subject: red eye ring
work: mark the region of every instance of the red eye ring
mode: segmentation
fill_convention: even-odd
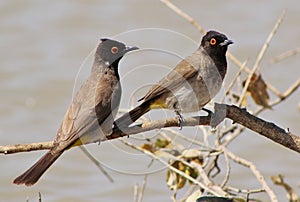
[[[111,53],[116,54],[120,51],[119,50],[117,46],[116,48],[115,46],[111,48]]]
[[[215,45],[217,42],[215,38],[211,38],[213,39],[210,39],[210,43],[211,45]]]

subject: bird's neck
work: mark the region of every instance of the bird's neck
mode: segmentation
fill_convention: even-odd
[[[216,58],[214,61],[216,66],[218,70],[220,75],[221,75],[222,79],[223,80],[226,74],[227,70],[227,64],[226,57],[223,53],[223,55],[221,55],[218,57],[218,61]]]
[[[118,66],[119,60],[114,62],[111,65],[109,62],[101,60],[100,61],[95,60],[92,67],[92,73],[95,74],[99,75],[104,73],[105,74],[109,72],[110,74],[114,74],[118,79],[119,81]]]
[[[214,62],[216,67],[217,67],[218,71],[221,76],[223,80],[225,76],[227,71],[227,65],[226,54],[226,50],[224,51],[213,52],[207,51],[203,49],[209,56]]]

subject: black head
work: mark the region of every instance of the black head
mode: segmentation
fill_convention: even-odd
[[[208,31],[205,36],[204,35],[201,42],[201,46],[205,49],[208,54],[212,56],[212,55],[221,56],[225,56],[227,49],[228,45],[232,44],[233,42],[233,41],[228,39],[225,35],[220,33],[216,31]]]
[[[97,48],[95,55],[95,59],[98,61],[103,61],[109,65],[115,64],[119,64],[118,63],[120,60],[127,52],[138,49],[137,47],[129,47],[122,43],[111,39],[103,38],[102,38],[100,43]]]

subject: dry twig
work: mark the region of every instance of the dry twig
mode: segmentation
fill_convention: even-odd
[[[297,152],[300,153],[300,137],[288,132],[272,123],[263,120],[257,117],[252,115],[245,110],[232,105],[216,104],[215,107],[216,114],[213,116],[210,115],[206,116],[200,116],[185,118],[185,122],[181,125],[185,126],[210,125],[214,123],[216,118],[220,120],[216,121],[219,122],[221,121],[226,117],[237,123],[241,124],[249,129],[254,131],[261,135],[262,135],[285,147]],[[116,131],[106,138],[108,140],[118,138],[143,132],[156,129],[160,129],[166,127],[179,127],[178,123],[177,118],[170,118],[170,119],[147,122],[140,125],[133,126],[125,128],[121,131]],[[39,148],[45,149],[50,148],[51,142],[47,142],[45,143],[38,143],[19,145],[21,144],[16,145],[0,146],[0,153],[9,154],[13,153],[29,151],[36,150],[36,145],[43,145]],[[221,119],[218,114],[219,112],[226,110],[224,118],[222,113]]]
[[[141,202],[143,201],[143,197],[145,189],[147,182],[147,175],[145,175],[143,181],[143,182],[140,188],[139,187],[137,183],[134,187],[134,202]]]
[[[183,172],[170,165],[170,164],[166,162],[154,154],[150,152],[147,150],[142,149],[124,140],[121,140],[124,144],[136,150],[148,155],[149,156],[153,159],[158,161],[164,165],[169,169],[178,174],[184,177],[192,182],[197,185],[204,189],[208,192],[214,195],[218,196],[222,195],[211,188],[206,186],[206,185],[201,182],[196,180],[190,176]],[[189,163],[183,161],[184,164],[191,166]]]
[[[245,166],[249,168],[251,168],[250,169],[260,183],[262,184],[263,188],[268,194],[272,202],[277,202],[278,200],[275,194],[271,188],[268,185],[265,180],[263,176],[254,165],[254,164],[250,162],[235,155],[227,149],[225,147],[221,148],[223,149],[224,153],[227,153],[225,154],[229,156],[228,157],[237,163]]]
[[[243,90],[241,94],[240,98],[238,102],[238,106],[241,106],[242,102],[243,99],[246,94],[248,87],[250,83],[250,81],[254,74],[257,70],[261,61],[262,61],[264,55],[266,51],[269,46],[270,42],[277,31],[280,25],[283,20],[285,15],[285,11],[284,10],[282,14],[279,18],[272,30],[262,48],[260,52],[252,69],[249,74]]]
[[[83,146],[79,146],[79,147],[84,154],[94,163],[97,167],[108,179],[111,183],[114,182],[113,178],[110,176],[102,166],[100,162],[91,155],[93,154],[89,154],[91,153]]]
[[[281,54],[282,55],[276,56],[276,57],[272,59],[270,63],[272,64],[280,62],[283,60],[287,59],[287,58],[295,55],[299,53],[300,53],[300,47],[297,48],[292,50],[290,50],[286,52]]]

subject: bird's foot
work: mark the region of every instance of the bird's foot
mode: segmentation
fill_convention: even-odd
[[[182,130],[182,127],[184,120],[183,116],[178,112],[180,111],[175,111],[175,112],[177,116],[179,128],[179,130]]]

